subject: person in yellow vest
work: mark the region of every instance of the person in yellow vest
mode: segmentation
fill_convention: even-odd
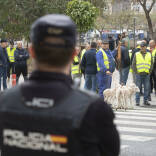
[[[103,41],[102,45],[103,49],[102,47],[96,54],[97,68],[97,82],[99,91],[99,95],[103,98],[104,97],[103,95],[103,91],[106,89],[111,87],[112,78],[112,74],[114,70],[113,67],[113,63],[114,59],[112,53],[109,49],[109,43],[106,39],[105,41]]]
[[[102,40],[98,40],[97,43],[97,51],[99,51],[102,47]]]
[[[80,52],[80,47],[77,46],[76,49],[76,56],[74,58],[71,68],[71,72],[72,78],[73,80],[78,79],[80,84],[81,79],[81,75],[80,64],[80,58],[78,56]]]
[[[12,74],[15,74],[15,60],[14,55],[16,48],[14,46],[14,42],[12,41],[10,41],[10,45],[11,46],[7,47],[7,52],[9,60],[9,63],[7,69],[8,67],[7,71],[8,83],[10,80],[10,72],[12,69]]]
[[[133,59],[132,66],[132,68],[136,75],[136,84],[139,88],[140,90],[143,84],[144,87],[144,105],[150,105],[149,101],[148,103],[148,98],[150,86],[150,73],[152,72],[153,64],[152,56],[150,52],[147,52],[147,44],[144,42],[142,42],[140,46],[141,46],[141,50],[139,52],[135,53],[135,55]],[[140,94],[138,91],[136,94],[136,105],[139,106],[140,104]]]
[[[156,94],[156,77],[154,73],[154,69],[153,69],[151,75],[150,76],[151,90],[151,94],[153,91],[153,87],[155,91],[155,96]],[[156,44],[154,40],[151,40],[149,43],[151,54],[152,52],[153,63],[154,63],[156,55]]]

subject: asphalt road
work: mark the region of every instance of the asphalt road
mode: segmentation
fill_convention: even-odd
[[[116,115],[115,123],[120,134],[121,144],[121,152],[120,156],[156,156],[156,97],[153,93],[152,96],[151,106],[147,107],[141,106],[137,107],[135,105],[133,110],[126,110],[128,111],[120,110],[117,111],[113,110]],[[119,82],[119,75],[117,71],[113,74],[112,88],[116,85],[114,84]],[[129,74],[128,84],[132,82],[132,76],[133,75]],[[81,88],[83,88],[84,84],[84,79],[82,78],[81,84]],[[20,82],[22,82],[24,78],[20,77]],[[141,102],[142,101],[143,97],[141,97]]]
[[[141,106],[135,106],[135,100],[133,101],[134,107],[134,109],[125,111],[126,110],[120,110],[114,111],[116,117],[115,121],[114,121],[120,134],[121,144],[121,151],[120,156],[156,156],[156,97],[153,93],[152,96],[151,106],[147,107],[142,106],[143,101],[143,97],[141,97]],[[112,89],[114,86],[116,85],[114,84],[119,82],[119,74],[117,71],[113,74],[112,83]],[[132,83],[133,81],[131,72],[129,75],[128,82],[126,83]],[[84,84],[84,80],[82,79],[81,87],[83,88]]]

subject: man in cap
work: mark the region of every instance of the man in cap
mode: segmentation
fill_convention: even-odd
[[[152,56],[150,52],[147,52],[147,44],[144,42],[142,42],[140,46],[141,48],[140,52],[135,53],[134,58],[132,64],[133,71],[135,72],[136,76],[136,84],[139,88],[140,90],[143,84],[144,87],[144,105],[150,105],[150,102],[149,104],[148,100],[150,85],[150,73],[152,72],[153,64]],[[140,94],[138,91],[136,94],[136,105],[139,106],[140,104]]]
[[[32,26],[31,31],[31,38],[32,44],[30,47],[29,51],[36,63],[36,71],[33,72],[29,80],[20,85],[5,92],[0,99],[0,115],[1,119],[0,126],[0,138],[2,155],[9,156],[15,155],[20,156],[36,155],[39,156],[56,156],[83,155],[87,156],[104,155],[119,156],[119,136],[113,121],[114,115],[110,107],[100,98],[95,95],[77,89],[72,83],[70,75],[70,70],[73,59],[76,54],[75,50],[76,40],[76,26],[72,20],[68,16],[55,14],[44,16],[36,20]]]
[[[115,69],[114,62],[115,64],[113,56],[110,50],[109,49],[109,41],[105,40],[102,44],[102,48],[98,51],[96,55],[97,65],[97,82],[99,90],[99,94],[103,99],[104,95],[103,97],[103,92],[104,90],[109,88],[111,87],[112,77],[112,73],[113,73]]]
[[[7,52],[6,53],[7,40],[3,39],[1,40],[0,51],[0,92],[1,90],[1,78],[3,78],[3,90],[7,88],[7,82],[6,84],[7,74],[7,67],[9,62]]]

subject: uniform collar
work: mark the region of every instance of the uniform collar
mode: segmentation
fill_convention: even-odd
[[[48,81],[46,82],[51,81],[56,81],[54,80],[58,81],[61,81],[69,85],[73,85],[71,84],[73,83],[71,77],[66,75],[62,73],[50,72],[44,72],[36,70],[37,71],[32,72],[32,73],[29,79],[31,80],[40,81]]]

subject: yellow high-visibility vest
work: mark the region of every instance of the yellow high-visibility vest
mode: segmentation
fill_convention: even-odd
[[[141,52],[137,52],[136,55],[136,64],[137,72],[140,73],[142,72],[149,73],[151,66],[151,58],[152,60],[151,53],[150,52],[146,52],[145,57],[145,59],[142,55]]]
[[[81,60],[82,60],[84,53],[85,55],[86,49],[83,49],[81,53]]]
[[[108,70],[109,68],[109,62],[108,57],[104,50],[102,49],[99,50],[102,52],[103,56],[104,65],[105,65]],[[100,71],[100,68],[97,61],[97,71]]]
[[[153,63],[155,61],[156,53],[156,47],[152,52]]]
[[[12,51],[10,47],[8,47],[7,50],[8,57],[10,62],[15,62],[14,53],[16,49],[17,48],[13,48]]]
[[[72,64],[71,70],[72,74],[72,75],[82,73],[80,71],[80,67],[79,60],[78,56],[75,56],[74,58],[74,62],[79,63],[76,65]]]
[[[129,55],[131,61],[132,56],[132,52],[129,52]],[[131,66],[130,65],[130,70],[129,70],[132,74],[133,71]]]

